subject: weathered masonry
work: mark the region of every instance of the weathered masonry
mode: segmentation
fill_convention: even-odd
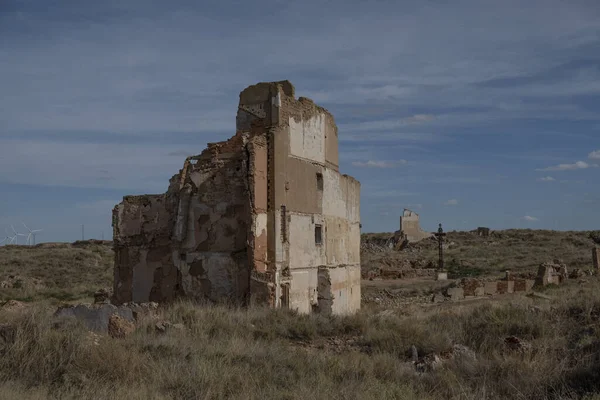
[[[257,304],[294,309],[300,312],[349,313],[360,308],[360,216],[359,207],[360,185],[354,178],[338,173],[338,132],[332,115],[306,98],[295,99],[293,85],[287,81],[254,84],[241,92],[236,121],[236,134],[227,141],[211,144],[199,155],[186,158],[182,170],[171,179],[167,193],[159,195],[127,196],[113,210],[115,263],[114,302],[169,301],[179,296],[238,304]]]
[[[409,242],[417,242],[424,239],[432,237],[432,234],[424,231],[421,229],[419,221],[419,215],[416,213],[408,209],[404,209],[401,217],[400,218],[400,233],[401,237]]]

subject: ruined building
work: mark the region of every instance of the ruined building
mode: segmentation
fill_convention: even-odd
[[[424,239],[432,237],[432,234],[424,231],[420,228],[419,216],[418,214],[408,209],[404,209],[403,214],[400,218],[400,235],[402,239],[411,242],[417,242]]]
[[[236,120],[236,134],[227,141],[210,144],[200,155],[188,157],[179,173],[172,177],[166,194],[127,196],[113,209],[115,264],[114,303],[152,301],[163,302],[182,297],[237,304],[257,304],[294,309],[300,312],[348,313],[360,309],[360,246],[359,181],[338,172],[338,132],[332,115],[306,98],[295,98],[294,88],[289,81],[253,85],[241,92]]]

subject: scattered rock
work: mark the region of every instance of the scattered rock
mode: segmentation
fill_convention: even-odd
[[[439,303],[444,302],[446,301],[446,297],[442,294],[441,293],[437,293],[433,295],[432,299],[431,299],[433,303]]]
[[[426,372],[430,372],[440,367],[442,363],[442,361],[438,355],[434,354],[424,356],[415,363],[415,368],[418,372],[422,373]]]
[[[120,316],[116,314],[114,314],[109,317],[108,326],[108,333],[110,337],[117,338],[123,338],[131,334],[135,331],[135,325],[131,322]]]
[[[93,346],[97,346],[100,344],[101,336],[95,333],[90,331],[87,336],[86,338],[87,340],[87,344]]]
[[[586,275],[584,271],[578,268],[574,268],[569,275],[569,278],[572,279],[576,279],[584,277]]]

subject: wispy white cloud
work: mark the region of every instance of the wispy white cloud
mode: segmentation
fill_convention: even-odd
[[[577,161],[577,162],[570,164],[567,163],[549,167],[537,169],[537,171],[568,171],[584,169],[593,168],[598,166],[595,164],[590,164],[583,161]]]
[[[600,150],[596,150],[598,151],[594,151],[589,154],[589,158],[592,159],[596,159],[600,160]]]
[[[523,217],[523,220],[531,222],[538,221],[538,218],[531,216],[527,215]]]
[[[374,160],[362,161],[358,161],[352,162],[352,165],[357,167],[374,168],[391,168],[407,164],[407,161],[402,159],[403,160],[389,161],[383,161],[385,160],[378,161]]]
[[[451,199],[447,201],[443,204],[446,205],[452,205],[450,206],[458,205],[459,203],[457,199]]]
[[[540,181],[547,182],[556,181],[554,180],[556,179],[551,176],[545,176],[547,177],[543,177],[538,179]]]

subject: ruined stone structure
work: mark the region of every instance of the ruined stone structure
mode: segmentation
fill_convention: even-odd
[[[419,215],[416,213],[408,209],[404,209],[403,214],[400,218],[400,234],[403,238],[409,242],[417,242],[424,239],[432,237],[432,234],[422,230],[419,223]]]
[[[594,247],[592,250],[592,255],[593,269],[596,271],[600,269],[600,248],[598,247]]]
[[[127,196],[113,210],[115,263],[114,302],[170,301],[179,296],[238,304],[257,304],[294,309],[300,312],[349,313],[360,308],[360,219],[359,206],[360,184],[354,178],[338,173],[338,132],[332,115],[306,98],[295,99],[294,88],[289,81],[252,85],[241,92],[236,120],[236,134],[227,141],[210,144],[200,155],[188,157],[179,173],[172,177],[167,193],[159,195]]]
[[[489,237],[490,233],[490,228],[484,227],[478,227],[477,230],[477,235],[483,237]]]
[[[535,286],[546,286],[551,284],[556,285],[562,284],[568,277],[567,266],[558,260],[554,260],[552,263],[542,263],[539,267],[537,276],[535,282]]]

